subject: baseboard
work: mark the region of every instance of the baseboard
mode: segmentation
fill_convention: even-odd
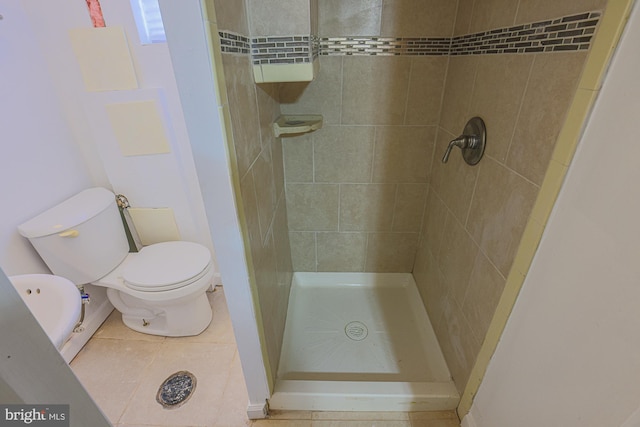
[[[74,332],[69,340],[65,343],[60,352],[67,363],[70,363],[72,359],[76,356],[114,309],[113,305],[105,298],[100,305],[92,313],[90,317],[87,317],[83,323],[84,329],[82,332]]]
[[[249,404],[247,410],[247,415],[249,419],[262,419],[266,418],[268,414],[268,409],[266,401],[264,404]]]

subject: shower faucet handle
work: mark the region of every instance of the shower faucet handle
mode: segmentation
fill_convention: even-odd
[[[478,163],[483,156],[486,142],[486,128],[483,120],[479,117],[474,117],[468,121],[463,131],[462,135],[449,142],[449,144],[442,159],[442,163],[447,163],[452,149],[457,146],[462,150],[463,157],[467,164],[474,165]]]
[[[442,159],[442,163],[447,163],[450,154],[452,149],[456,146],[463,150],[469,148],[475,148],[479,142],[479,138],[473,135],[465,135],[463,134],[458,137],[450,142],[444,155]]]

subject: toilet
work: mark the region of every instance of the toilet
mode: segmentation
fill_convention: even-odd
[[[176,241],[157,243],[144,247],[137,253],[129,253],[128,243],[114,194],[106,189],[98,187],[85,190],[19,226],[19,233],[29,240],[43,260],[55,275],[64,277],[77,285],[89,284],[106,287],[109,300],[122,315],[123,324],[134,330],[147,334],[176,337],[197,335],[207,328],[212,318],[212,311],[206,293],[211,284],[214,272],[210,251],[205,247],[194,242]]]

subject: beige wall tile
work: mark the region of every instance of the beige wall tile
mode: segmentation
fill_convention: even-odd
[[[276,205],[277,198],[273,175],[271,154],[268,148],[263,150],[252,167],[256,196],[261,234],[262,238],[264,239],[271,225]]]
[[[290,232],[289,235],[291,250],[291,254],[293,267],[293,271],[308,272],[316,272],[316,247],[315,238],[316,234],[313,232]]]
[[[278,279],[279,286],[284,286],[287,288],[281,292],[285,292],[288,296],[292,275],[293,269],[290,242],[288,230],[288,221],[286,209],[286,201],[283,195],[279,200],[275,215],[273,226],[273,232],[274,244],[276,252]]]
[[[339,192],[338,185],[328,184],[286,184],[287,209],[290,231],[338,231],[338,214]]]
[[[222,55],[233,131],[233,140],[240,176],[244,175],[261,151],[261,142],[259,116],[256,98],[255,86],[251,72],[250,58],[236,55]]]
[[[442,163],[441,158],[447,148],[449,141],[456,137],[451,134],[442,131],[438,133],[438,139],[435,151],[431,184],[436,193],[449,209],[461,223],[465,223],[480,165],[472,166],[469,165],[463,160],[461,152],[457,147],[454,147],[447,163]]]
[[[356,272],[364,270],[367,235],[364,233],[317,233],[317,271],[334,272],[348,272],[352,271]]]
[[[420,232],[424,214],[428,188],[427,184],[398,184],[393,219],[392,231],[401,232]]]
[[[456,11],[456,1],[424,0],[418,4],[413,0],[383,0],[381,36],[390,37],[450,37],[452,34]]]
[[[412,58],[406,114],[404,124],[409,125],[437,125],[439,119],[445,78],[448,61],[448,57],[444,56],[438,57],[414,57]]]
[[[422,228],[422,245],[427,247],[432,254],[436,255],[438,254],[443,237],[445,226],[449,213],[447,207],[434,190],[430,188],[427,199],[424,218],[424,222]]]
[[[511,266],[527,220],[530,215],[538,191],[537,187],[490,158],[485,158],[483,162],[467,225],[469,231],[482,250],[505,277],[508,273]]]
[[[484,1],[475,0],[470,29],[472,33],[510,26],[513,25],[518,7],[518,2],[510,0],[482,0]]]
[[[559,54],[538,54],[535,60],[511,146],[507,158],[507,165],[540,186],[559,133],[577,86],[587,53],[573,53]]]
[[[320,70],[313,82],[285,83],[280,84],[280,98],[282,114],[322,114],[325,124],[340,124],[342,108],[342,70],[343,58],[339,56],[321,56],[319,60]]]
[[[471,103],[470,116],[478,116],[482,117],[487,128],[488,139],[484,154],[490,155],[503,163],[505,159],[513,134],[520,107],[533,62],[534,56],[530,55],[522,55],[506,54],[504,55],[489,55],[479,58],[475,87]]]
[[[436,329],[436,334],[454,382],[459,392],[462,393],[466,384],[480,348],[480,344],[476,339],[462,311],[458,306],[455,300],[449,299],[445,305],[443,316],[439,325]]]
[[[608,0],[577,0],[569,1],[539,0],[521,0],[519,4],[516,23],[526,23],[538,21],[550,18],[555,18],[592,10],[604,10]]]
[[[239,3],[232,0],[214,0],[216,20],[219,28],[223,30],[231,31],[245,35],[249,34],[247,15],[244,2]]]
[[[375,140],[375,154],[373,166],[373,182],[403,182],[408,183],[427,182],[430,174],[436,131],[435,127],[409,126],[386,126],[377,128]]]
[[[367,251],[365,271],[370,272],[411,272],[413,267],[414,260],[418,242],[418,233],[374,233],[369,235],[367,247]]]
[[[395,201],[396,189],[396,185],[390,184],[342,184],[340,187],[340,231],[391,231]]]
[[[424,305],[426,309],[431,323],[434,329],[436,329],[442,316],[449,290],[446,285],[445,280],[432,253],[424,245],[417,251],[413,271],[413,275]]]
[[[302,35],[306,35],[310,34],[310,19],[309,0],[283,0],[276,2],[266,2],[262,0],[248,0],[247,3],[250,26],[250,32],[252,36]]]
[[[404,121],[411,63],[411,58],[406,56],[388,57],[381,57],[357,56],[344,58],[343,98],[342,124],[351,124],[401,125]]]
[[[369,126],[365,127],[361,126],[356,127],[350,126],[327,126],[313,133],[314,164],[315,182],[347,183],[370,182],[374,142],[375,128]]]
[[[282,138],[282,142],[284,151],[284,158],[285,178],[287,183],[306,182],[313,182],[313,146],[311,134],[304,134],[304,135],[293,137]]]
[[[471,22],[474,4],[474,0],[458,0],[457,14],[454,29],[454,36],[464,35],[471,33],[470,26],[471,28]]]
[[[461,134],[467,121],[471,118],[469,114],[470,103],[474,85],[478,59],[476,56],[455,56],[450,58],[448,68],[441,114],[440,125],[450,133],[457,135]]]
[[[241,194],[246,227],[245,230],[247,232],[252,255],[254,264],[255,263],[259,262],[262,251],[261,252],[262,242],[262,235],[260,231],[259,215],[258,212],[257,201],[255,195],[255,188],[253,174],[249,173],[242,180],[240,184]]]
[[[323,0],[318,3],[319,7],[318,14],[320,36],[331,37],[364,35],[373,36],[380,35],[380,27],[382,8],[382,0]]]
[[[482,342],[486,333],[505,285],[506,280],[480,251],[476,258],[471,276],[470,283],[462,307],[463,312],[468,320],[471,329],[478,341]]]
[[[276,139],[273,130],[272,123],[280,116],[280,110],[278,101],[279,95],[279,85],[274,83],[268,84],[255,84],[256,92],[256,98],[259,112],[260,130],[262,145],[263,147],[267,147],[273,143]]]
[[[479,250],[477,246],[465,228],[456,219],[449,219],[445,228],[442,245],[437,255],[438,265],[444,276],[449,292],[449,296],[456,300],[460,306],[462,305],[476,257]]]
[[[274,308],[276,307],[278,286],[277,267],[277,263],[275,253],[275,248],[270,234],[263,248],[264,255],[256,266],[255,272],[258,295],[262,319],[267,340],[266,341],[267,349],[272,366],[272,373],[275,377],[277,366],[277,362],[279,355],[279,350],[277,347],[277,340],[273,339],[272,331],[273,327],[270,323],[278,320],[273,318]]]
[[[282,139],[276,138],[271,145],[272,154],[273,170],[274,183],[276,192],[276,197],[279,198],[283,194],[284,190],[284,156],[283,152]]]

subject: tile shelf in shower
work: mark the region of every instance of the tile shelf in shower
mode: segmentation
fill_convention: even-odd
[[[323,123],[323,115],[281,115],[273,124],[273,132],[276,137],[305,133],[317,130],[321,128]]]

